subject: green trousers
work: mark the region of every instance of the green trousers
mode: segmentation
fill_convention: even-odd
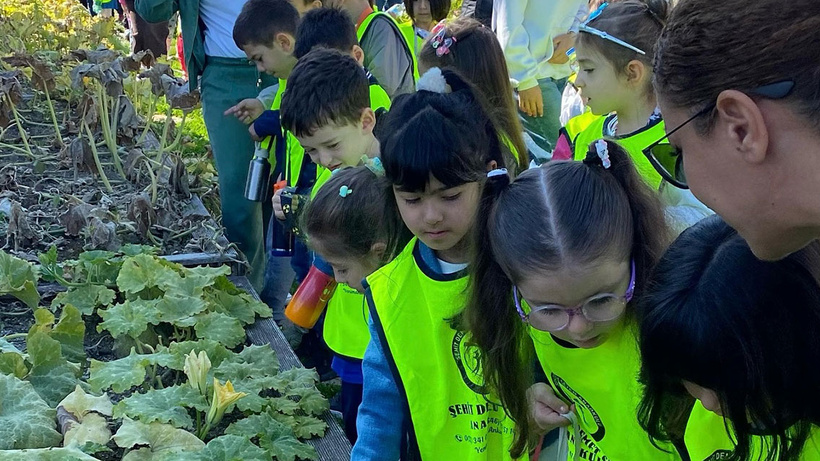
[[[247,126],[231,115],[225,116],[223,112],[243,99],[256,97],[261,89],[277,82],[273,77],[258,72],[254,63],[244,59],[214,58],[208,56],[201,80],[201,86],[203,115],[214,156],[219,183],[223,224],[228,239],[237,245],[248,260],[250,271],[247,276],[257,292],[262,292],[266,261],[264,244],[265,229],[271,210],[271,202],[251,202],[243,197],[249,163],[254,154],[254,144],[249,135]]]

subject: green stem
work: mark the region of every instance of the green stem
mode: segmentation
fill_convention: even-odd
[[[85,121],[83,116],[83,121],[82,123],[85,129],[86,134],[87,134],[92,151],[93,157],[100,177],[109,193],[113,193],[113,189],[104,171],[99,159],[99,155],[94,140],[93,135],[90,129]]]
[[[155,95],[153,103],[150,107],[148,115],[145,121],[145,127],[142,132],[136,143],[137,145],[141,145],[145,138],[151,126],[151,125],[158,101],[159,97]]]
[[[178,148],[179,147],[184,127],[188,113],[188,111],[183,111],[183,117],[180,124],[177,128],[177,132],[174,140],[171,145],[167,146],[165,149],[165,151],[169,152]]]
[[[116,123],[112,122],[117,114],[110,112],[109,99],[102,85],[98,85],[97,92],[99,103],[102,110],[100,117],[104,140],[114,160],[115,168],[122,178],[126,178],[122,167],[122,163],[118,153],[118,147],[116,141]],[[115,106],[115,111],[118,111],[119,105],[119,97]]]
[[[145,349],[145,345],[138,339],[140,338],[134,338],[137,351],[140,354],[144,354]]]
[[[23,148],[21,148],[17,146],[5,143],[0,143],[0,147],[5,148],[11,149],[22,153],[27,155],[31,155],[29,151]]]
[[[165,122],[163,128],[162,135],[160,141],[160,148],[157,155],[157,160],[160,161],[162,154],[165,149],[167,138],[168,133],[171,121],[172,121],[172,109],[169,105],[166,116]]]
[[[156,177],[153,171],[152,165],[149,163],[147,158],[143,156],[142,158],[143,162],[147,167],[147,170],[151,180],[151,204],[154,205],[156,204],[158,192],[158,182]]]
[[[10,340],[27,337],[28,333],[26,332],[22,332],[24,333],[16,333],[7,335],[1,338],[8,341]]]
[[[8,103],[12,110],[17,127],[21,138],[25,147],[25,151],[31,159],[36,159],[36,156],[34,155],[28,142],[27,135],[23,128],[17,109],[11,100],[10,95],[5,95],[7,99]]]
[[[55,133],[60,146],[65,146],[63,142],[53,103],[50,96],[46,83],[44,86],[44,91],[46,96],[47,102],[49,108],[52,121],[54,125]]]

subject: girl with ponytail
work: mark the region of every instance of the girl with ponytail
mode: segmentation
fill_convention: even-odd
[[[473,246],[473,227],[479,207],[479,197],[488,175],[506,175],[506,164],[497,126],[478,91],[455,72],[433,68],[419,80],[417,93],[398,97],[383,122],[380,139],[382,164],[403,221],[415,237],[394,260],[366,278],[364,289],[370,312],[371,338],[363,360],[364,392],[357,423],[359,438],[351,454],[354,460],[422,459],[427,460],[510,460],[514,429],[496,397],[486,390],[469,337],[451,321],[465,308],[468,259]]]
[[[637,172],[625,150],[613,141],[598,140],[590,145],[583,162],[551,162],[521,174],[513,183],[504,175],[490,177],[484,188],[478,216],[468,303],[462,317],[475,345],[480,349],[480,365],[489,391],[495,392],[518,430],[511,455],[518,456],[533,448],[534,437],[559,427],[567,427],[562,434],[569,434],[567,459],[627,461],[638,460],[664,461],[681,459],[672,445],[655,447],[638,424],[635,412],[642,394],[637,380],[640,364],[634,330],[632,303],[642,293],[649,271],[659,258],[670,239],[659,200]],[[549,381],[533,385],[533,352]]]

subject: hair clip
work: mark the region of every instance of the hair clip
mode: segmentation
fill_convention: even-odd
[[[435,26],[431,32],[430,44],[435,51],[438,58],[449,53],[451,46],[457,42],[456,37],[446,37],[446,23],[444,19]]]
[[[343,198],[345,198],[351,194],[352,194],[353,190],[346,185],[342,185],[339,190],[339,196]]]
[[[441,94],[448,93],[448,87],[447,82],[442,73],[441,69],[437,67],[433,67],[423,74],[418,80],[416,84],[417,91],[428,91]]]
[[[505,168],[501,168],[499,169],[495,169],[488,172],[487,175],[488,178],[496,177],[497,176],[508,175],[508,170]]]
[[[595,146],[596,152],[601,161],[602,164],[605,169],[609,169],[611,166],[611,162],[609,157],[608,148],[606,141],[602,139],[600,139],[595,142]]]
[[[375,176],[380,177],[385,175],[385,171],[382,163],[379,157],[370,158],[364,154],[361,159],[362,164],[370,170]]]

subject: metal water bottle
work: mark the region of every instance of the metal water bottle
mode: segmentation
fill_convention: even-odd
[[[257,149],[249,165],[248,175],[246,181],[245,196],[249,201],[262,202],[269,198],[270,180],[271,166],[268,160],[268,151],[263,149]]]

